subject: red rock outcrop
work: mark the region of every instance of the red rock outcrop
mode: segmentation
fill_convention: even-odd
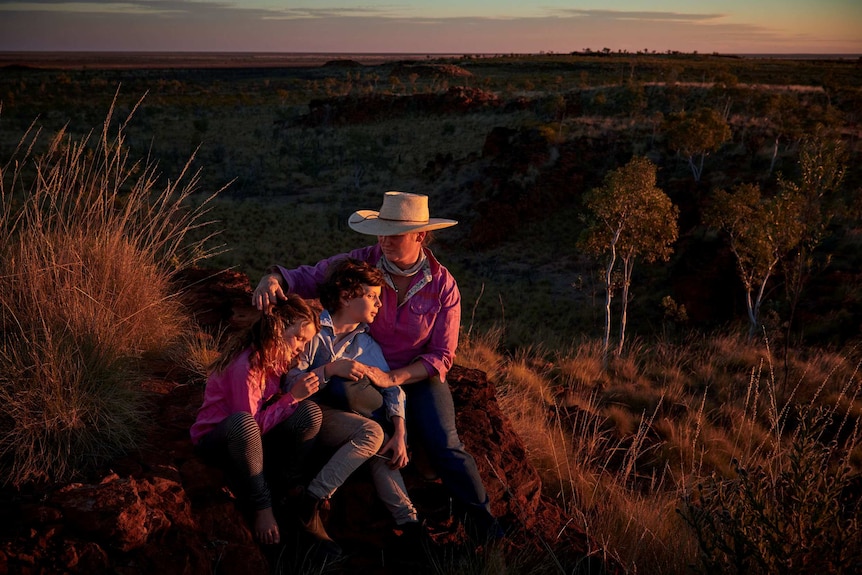
[[[188,382],[169,367],[145,387],[151,395],[152,423],[144,445],[83,482],[37,491],[1,492],[0,573],[115,573],[132,574],[291,573],[308,566],[302,542],[290,534],[290,518],[282,519],[284,547],[263,550],[253,540],[244,517],[224,483],[222,474],[195,456],[187,434],[203,398],[202,382]],[[559,506],[541,493],[541,478],[529,462],[523,445],[497,405],[493,388],[483,372],[455,367],[450,375],[461,437],[470,452],[475,456],[495,511],[510,531],[503,549],[539,557],[552,551],[561,565],[572,566],[595,550],[587,536],[570,525]],[[370,479],[361,469],[336,494],[330,505],[329,530],[347,551],[347,558],[331,567],[337,573],[398,573],[404,571],[386,546],[392,526],[382,505],[376,499]],[[203,329],[217,329],[244,324],[253,316],[248,278],[239,273],[198,270],[184,274],[185,296]],[[407,466],[404,479],[435,540],[442,547],[468,549],[463,529],[453,520],[447,492],[438,481],[426,479],[417,467]]]

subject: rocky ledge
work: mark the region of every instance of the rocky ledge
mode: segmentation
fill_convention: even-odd
[[[0,573],[34,574],[55,573],[185,574],[321,572],[304,541],[283,527],[284,544],[271,549],[255,544],[243,515],[218,470],[208,466],[195,456],[187,432],[202,401],[204,385],[178,366],[163,364],[146,384],[152,421],[143,447],[106,467],[86,482],[2,492],[0,496]],[[576,572],[579,565],[594,573],[619,571],[615,566],[601,564],[594,556],[597,548],[552,499],[543,495],[541,478],[529,462],[524,446],[496,402],[495,390],[482,371],[455,366],[450,375],[461,438],[476,459],[495,512],[507,528],[508,536],[497,552],[521,564],[533,557],[557,562],[564,572]],[[405,482],[434,540],[437,557],[403,557],[392,545],[392,526],[383,505],[377,501],[369,476],[360,469],[336,494],[331,503],[328,522],[330,533],[345,548],[345,557],[324,568],[329,573],[401,573],[409,562],[412,572],[447,572],[446,563],[460,556],[488,552],[470,546],[463,529],[452,517],[452,505],[444,487],[414,463],[404,470]],[[231,330],[246,323],[256,313],[250,305],[250,279],[239,273],[192,270],[179,278],[190,310],[203,331]]]

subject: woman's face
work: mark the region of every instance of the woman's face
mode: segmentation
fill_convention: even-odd
[[[316,330],[314,324],[307,321],[299,320],[285,328],[284,333],[285,346],[291,360],[300,354],[308,343],[316,334]]]
[[[423,240],[425,236],[425,232],[415,232],[401,235],[382,236],[378,236],[378,242],[384,254],[388,260],[400,268],[406,269],[413,265],[419,258]]]

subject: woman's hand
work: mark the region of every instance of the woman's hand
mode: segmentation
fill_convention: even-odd
[[[255,289],[253,293],[252,300],[253,305],[259,310],[263,311],[270,305],[276,304],[279,300],[283,300],[287,299],[281,285],[281,275],[273,273],[264,275]]]
[[[363,365],[361,367],[363,371],[362,375],[367,376],[374,385],[380,388],[384,388],[397,386],[398,384],[390,374],[376,367]]]
[[[401,386],[429,379],[429,374],[422,361],[418,360],[402,368],[394,369],[387,373],[375,367],[365,366],[364,371],[364,375],[368,377],[375,386],[382,388]]]
[[[317,392],[319,389],[319,378],[314,372],[308,372],[295,379],[288,393],[293,396],[298,402]]]

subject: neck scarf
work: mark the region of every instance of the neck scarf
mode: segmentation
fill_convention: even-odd
[[[383,269],[389,274],[394,276],[411,277],[417,274],[421,270],[427,259],[424,251],[420,251],[420,257],[412,266],[405,270],[403,270],[388,260],[385,255],[382,257],[381,261]]]

